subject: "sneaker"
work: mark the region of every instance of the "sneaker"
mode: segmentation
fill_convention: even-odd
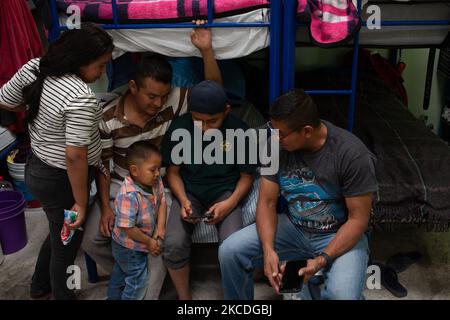
[[[33,300],[50,300],[50,299],[52,295],[51,291],[30,291],[30,299]]]

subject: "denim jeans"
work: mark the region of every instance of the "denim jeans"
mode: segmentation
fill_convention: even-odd
[[[107,296],[109,300],[142,300],[146,293],[148,281],[147,253],[133,250],[124,247],[112,240],[111,243],[113,256],[116,261],[114,265],[109,284]]]
[[[225,299],[254,299],[253,273],[254,267],[263,267],[263,253],[255,223],[233,234],[223,242],[219,248],[219,258]],[[335,260],[329,271],[324,272],[325,284],[321,294],[322,299],[341,300],[350,300],[363,299],[362,293],[364,289],[369,252],[367,236],[363,235],[357,244],[349,251]],[[335,236],[335,233],[313,233],[307,232],[295,226],[285,214],[279,214],[275,240],[275,249],[279,256],[280,261],[312,258],[325,249]]]

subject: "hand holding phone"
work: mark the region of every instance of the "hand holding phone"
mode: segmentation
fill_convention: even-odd
[[[212,215],[208,212],[199,213],[197,212],[192,211],[192,213],[187,216],[186,219],[187,220],[196,221],[205,220],[203,221],[210,219]]]
[[[307,260],[291,260],[286,263],[285,269],[283,273],[282,278],[281,284],[279,292],[282,293],[297,293],[301,291],[303,283],[303,276],[298,275],[299,270],[307,266]]]

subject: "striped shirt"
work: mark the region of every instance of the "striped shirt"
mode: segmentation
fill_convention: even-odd
[[[99,125],[102,144],[102,161],[106,161],[113,160],[113,169],[111,175],[113,179],[123,180],[128,174],[126,162],[126,151],[134,142],[147,140],[159,147],[165,134],[174,118],[187,112],[187,98],[188,90],[185,88],[173,88],[170,93],[167,102],[157,114],[147,122],[144,128],[129,123],[124,116],[124,104],[125,98],[128,92],[122,96],[104,104],[103,109],[103,117]]]
[[[102,113],[95,96],[85,82],[75,74],[68,74],[60,77],[47,77],[44,82],[40,103],[38,115],[28,127],[31,141],[32,151],[37,157],[50,166],[66,169],[66,156],[65,152],[67,146],[88,146],[88,165],[100,165],[101,143],[98,127]],[[36,79],[34,72],[38,70],[40,58],[29,60],[16,74],[10,81],[0,88],[0,103],[13,107],[17,106],[23,103],[22,89]]]
[[[130,238],[122,228],[130,228],[137,227],[147,236],[152,237],[154,231],[157,224],[157,218],[159,207],[162,201],[165,201],[164,186],[161,178],[158,179],[153,187],[153,194],[144,190],[134,182],[130,176],[127,176],[123,182],[115,200],[115,224],[112,235],[113,240],[117,243],[129,249],[144,252],[148,252],[146,245]]]

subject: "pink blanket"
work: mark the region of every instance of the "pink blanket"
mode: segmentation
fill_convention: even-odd
[[[310,24],[310,32],[312,41],[319,46],[326,47],[338,45],[351,39],[360,27],[360,21],[356,9],[350,0],[298,0],[297,13],[299,17],[306,19]],[[117,0],[118,17],[121,23],[145,23],[168,22],[179,22],[190,21],[195,18],[205,18],[207,14],[207,0]],[[85,20],[103,23],[109,23],[113,18],[111,0],[57,0],[59,8],[65,11],[69,5],[78,5],[81,10],[83,19]],[[266,8],[270,6],[270,0],[214,0],[214,18],[239,14],[261,8]]]
[[[140,22],[140,23],[165,22],[175,22],[190,21],[194,18],[203,18],[207,16],[207,0],[117,0],[118,15],[121,23]],[[97,22],[111,22],[113,16],[112,9],[111,0],[58,0],[58,4],[59,8],[65,11],[69,5],[77,5],[81,8],[82,16],[85,20]],[[241,0],[237,1],[225,0],[214,0],[214,18],[233,15],[251,11],[258,8],[269,7],[271,0]]]
[[[318,46],[325,47],[335,46],[348,41],[352,39],[354,35],[360,29],[360,19],[356,9],[351,0],[298,0],[297,12],[298,16],[310,22],[310,32],[311,38]]]

